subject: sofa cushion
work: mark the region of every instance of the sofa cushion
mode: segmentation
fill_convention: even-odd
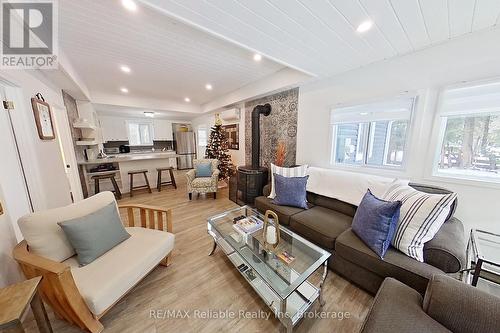
[[[277,205],[272,202],[273,200],[263,196],[255,198],[255,205],[257,210],[262,213],[265,213],[266,210],[271,210],[275,212],[278,216],[280,224],[285,225],[289,225],[290,221],[290,217],[305,210],[304,209],[295,207],[285,206],[281,206]],[[314,207],[310,204],[307,204],[309,208]]]
[[[88,265],[80,267],[75,256],[63,262],[69,265],[77,287],[92,313],[98,315],[102,313],[119,299],[155,267],[166,255],[172,251],[174,244],[174,235],[166,232],[137,227],[125,228],[131,237],[118,245]]]
[[[290,227],[295,231],[314,243],[326,249],[333,249],[336,238],[343,232],[349,228],[352,222],[352,217],[333,210],[318,206],[316,206],[310,209],[299,213],[292,216],[290,220]]]
[[[102,192],[91,197],[73,204],[67,206],[29,214],[20,218],[18,222],[19,227],[32,253],[55,261],[61,262],[74,255],[75,251],[58,223],[59,222],[82,217],[94,212],[110,204],[116,202],[113,193],[109,192]]]
[[[276,174],[274,175],[275,185],[275,189],[276,195],[273,201],[274,204],[294,207],[306,209],[308,208],[307,204],[306,195],[306,187],[308,176],[302,177],[284,177]]]
[[[428,264],[419,262],[405,255],[392,247],[389,248],[383,261],[355,235],[353,231],[350,229],[342,233],[336,240],[334,261],[336,256],[340,256],[347,260],[368,270],[373,272],[382,277],[393,277],[417,290],[422,294],[424,293],[428,282],[433,274],[442,274],[442,271]]]
[[[430,194],[416,190],[412,187],[398,181],[395,181],[381,198],[390,201],[400,200],[402,202],[400,218],[398,224],[392,243],[394,247],[398,249],[407,255],[422,262],[424,261],[423,252],[423,248],[425,243],[431,240],[438,231],[448,216],[452,205],[456,197],[456,193],[446,194]]]
[[[362,333],[376,333],[387,332],[410,333],[417,332],[452,333],[439,323],[427,315],[422,309],[422,297],[419,293],[398,281],[391,278],[386,278],[382,284],[377,294],[361,330]]]
[[[77,254],[77,258],[81,266],[87,265],[117,245],[130,237],[130,236],[125,230],[115,203],[110,203],[109,205],[86,216],[57,223],[60,225]]]
[[[463,225],[461,221],[455,218],[451,218],[448,222],[444,223],[438,232],[431,241],[424,244],[424,262],[434,266],[442,270],[446,273],[455,273],[466,267],[466,260],[466,240]]]
[[[350,216],[354,217],[357,209],[357,206],[348,203],[332,198],[327,197],[317,194],[310,192],[306,192],[308,193],[307,198],[308,202],[316,206],[320,206],[334,210]]]
[[[359,206],[353,219],[352,230],[376,253],[383,258],[390,245],[395,230],[396,224],[399,218],[401,201],[389,202],[380,199],[373,195],[368,189]]]
[[[271,191],[267,198],[274,199],[276,195],[275,188],[275,182],[274,175],[276,174],[280,175],[284,177],[304,177],[307,173],[308,165],[304,165],[295,167],[281,167],[271,163]]]
[[[423,302],[423,310],[430,316],[452,331],[456,333],[478,332],[485,333],[493,333],[500,332],[500,323],[498,319],[500,315],[500,298],[495,295],[445,275],[434,275],[429,283]]]

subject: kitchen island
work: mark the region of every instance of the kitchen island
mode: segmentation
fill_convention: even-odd
[[[112,155],[105,158],[82,161],[78,162],[79,166],[82,171],[85,181],[84,186],[87,186],[87,192],[89,196],[94,194],[94,182],[91,178],[92,176],[114,171],[116,171],[116,180],[122,193],[129,193],[129,177],[128,172],[134,170],[148,170],[148,180],[153,190],[156,186],[157,174],[157,168],[170,166],[176,168],[176,159],[179,155],[174,152],[151,152],[149,153],[132,153]],[[134,186],[145,185],[145,181],[143,175],[134,175]],[[101,191],[112,190],[112,186],[109,181],[105,181],[100,184]],[[95,171],[96,167],[103,165],[109,168],[114,168],[114,170],[106,171]]]

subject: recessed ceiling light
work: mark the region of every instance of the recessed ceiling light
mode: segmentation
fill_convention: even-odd
[[[212,90],[213,89],[212,85],[208,83],[208,84],[205,85],[206,90]]]
[[[122,4],[127,10],[132,11],[136,11],[137,9],[137,4],[132,0],[121,0]]]
[[[357,32],[362,33],[363,33],[371,29],[373,25],[373,22],[370,20],[368,20],[363,22],[356,28]]]
[[[131,71],[130,67],[123,65],[121,66],[120,67],[120,68],[123,72],[128,73],[132,72]]]
[[[360,112],[359,114],[363,116],[369,115],[368,114],[368,112]]]
[[[189,97],[185,97],[184,100],[186,102],[190,102],[191,101]]]
[[[262,60],[262,55],[257,53],[255,55],[254,53],[253,59],[258,62]]]
[[[145,111],[144,114],[145,117],[153,118],[155,116],[155,112],[147,111]]]
[[[123,93],[128,93],[129,91],[127,88],[123,87],[119,89],[121,90],[120,91]]]

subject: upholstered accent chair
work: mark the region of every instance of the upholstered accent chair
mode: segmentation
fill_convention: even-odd
[[[189,171],[186,173],[187,179],[187,188],[190,201],[193,193],[212,193],[215,200],[218,187],[218,179],[220,171],[218,169],[219,161],[216,159],[195,159],[194,162],[194,169]],[[196,177],[196,168],[198,164],[202,164],[205,163],[212,163],[212,177]]]
[[[51,307],[58,317],[88,332],[100,333],[104,328],[99,319],[151,271],[159,265],[168,266],[171,262],[171,255],[174,245],[175,236],[172,232],[172,210],[142,205],[117,205],[127,231],[131,236],[89,264],[80,267],[74,250],[57,222],[69,220],[89,215],[113,203],[116,204],[114,195],[110,192],[103,192],[68,206],[30,214],[19,219],[18,223],[25,239],[14,248],[13,255],[27,279],[43,275],[40,290],[43,300]]]

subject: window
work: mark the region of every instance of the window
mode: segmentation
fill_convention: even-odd
[[[148,122],[134,122],[132,121],[128,123],[128,132],[129,144],[132,146],[147,146],[153,145],[153,138],[152,123]]]
[[[399,168],[403,167],[410,121],[414,103],[414,98],[396,98],[392,100],[348,107],[336,108],[331,112],[331,121],[333,132],[333,146],[332,163],[339,164]]]
[[[206,147],[207,145],[207,129],[205,125],[200,125],[198,128],[198,146],[202,147]]]
[[[490,81],[477,84],[447,88],[442,93],[439,113],[441,132],[437,157],[435,164],[435,174],[443,176],[476,180],[496,181],[500,183],[500,81]]]

